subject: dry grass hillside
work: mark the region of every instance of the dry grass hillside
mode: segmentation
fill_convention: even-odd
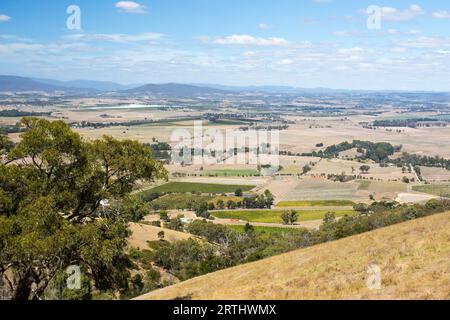
[[[158,233],[162,231],[164,232],[164,239],[169,242],[172,242],[182,240],[186,240],[192,237],[192,235],[185,233],[175,231],[168,229],[159,228],[154,226],[144,224],[132,223],[130,226],[130,230],[133,232],[128,241],[129,246],[136,248],[144,249],[148,249],[148,241],[159,241]]]
[[[139,298],[144,300],[185,298],[200,299],[248,299],[252,300],[265,299],[438,299],[450,299],[450,212],[389,227],[338,241],[304,249],[250,264],[240,266],[211,274],[153,292]],[[382,275],[382,284],[380,290],[369,290],[367,286],[368,275],[367,270],[372,263],[380,267]]]

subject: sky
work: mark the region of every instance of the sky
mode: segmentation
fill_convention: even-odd
[[[255,85],[285,85],[306,88],[332,88],[341,89],[450,91],[450,0],[411,0],[407,1],[351,0],[148,0],[128,1],[106,0],[0,0],[0,74],[68,80],[82,79],[112,81],[124,84],[167,83],[209,83],[240,86]]]

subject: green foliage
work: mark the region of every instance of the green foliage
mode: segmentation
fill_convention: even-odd
[[[365,141],[354,140],[352,143],[344,142],[340,144],[327,147],[324,151],[314,152],[310,155],[317,157],[330,158],[334,158],[338,157],[341,152],[347,151],[356,148],[362,155],[357,158],[363,160],[372,160],[378,163],[385,162],[389,160],[389,156],[393,155],[399,149],[392,145],[384,142],[380,143],[376,143]]]
[[[195,208],[195,212],[197,216],[198,217],[207,219],[210,217],[210,213],[208,211],[208,204],[205,202],[198,204]]]
[[[169,220],[170,221],[164,224],[165,228],[170,229],[175,231],[179,231],[182,232],[184,227],[183,228],[183,224],[181,220],[181,216],[178,216],[177,218]]]
[[[245,233],[251,233],[255,231],[255,229],[251,224],[247,222],[244,228]]]
[[[231,230],[225,226],[212,223],[205,220],[197,220],[189,224],[187,228],[187,232],[194,235],[206,238],[210,242],[218,243],[222,243],[226,241],[230,234]]]
[[[60,275],[70,265],[80,265],[89,277],[88,283],[101,291],[115,291],[124,289],[127,285],[129,261],[124,251],[128,234],[127,222],[139,220],[147,211],[146,206],[136,198],[129,195],[138,181],[151,181],[155,178],[164,178],[167,174],[160,164],[153,160],[149,149],[134,141],[119,141],[109,137],[90,142],[85,141],[62,121],[51,122],[43,119],[26,118],[21,121],[24,131],[18,144],[13,146],[2,138],[2,151],[5,160],[0,166],[0,274],[7,277],[11,284],[4,294],[10,299],[35,299],[43,295],[51,280]]]
[[[367,165],[363,165],[360,167],[360,171],[363,173],[368,173],[370,171],[371,167]]]
[[[298,212],[294,210],[287,210],[282,213],[281,218],[282,219],[284,224],[289,225],[291,225],[295,224],[298,220]]]

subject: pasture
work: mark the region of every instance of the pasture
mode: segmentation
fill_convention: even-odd
[[[414,186],[413,189],[415,191],[429,194],[437,196],[450,196],[450,183],[446,183],[442,184],[432,184],[428,185]]]
[[[352,206],[355,204],[353,201],[347,200],[319,200],[315,201],[283,201],[277,204],[277,207],[310,207],[339,206]]]
[[[443,168],[442,168],[421,167],[421,169],[422,177],[427,181],[432,181],[439,182],[450,181],[450,171]]]
[[[304,231],[301,229],[296,228],[292,228],[270,227],[253,226],[254,230],[258,233],[262,233],[270,235],[282,235],[300,233]],[[239,233],[245,233],[245,226],[239,225],[228,225],[228,229],[229,228]]]
[[[253,185],[235,185],[215,184],[201,183],[179,182],[170,182],[164,185],[148,190],[144,192],[149,194],[168,193],[192,193],[213,194],[230,193],[234,193],[238,188],[245,192],[251,190],[256,187]]]
[[[220,211],[210,213],[215,217],[221,219],[233,219],[252,222],[259,223],[283,223],[281,217],[283,210],[239,210],[237,211]],[[298,222],[316,220],[320,220],[324,218],[326,214],[331,211],[325,210],[302,210],[298,212]],[[352,210],[336,210],[332,212],[338,217],[342,217],[346,215],[354,215],[357,213]]]

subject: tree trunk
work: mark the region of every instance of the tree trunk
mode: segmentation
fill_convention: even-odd
[[[30,300],[34,298],[32,291],[32,287],[35,282],[33,275],[33,273],[29,270],[23,274],[10,269],[5,272],[0,274],[0,300]]]

